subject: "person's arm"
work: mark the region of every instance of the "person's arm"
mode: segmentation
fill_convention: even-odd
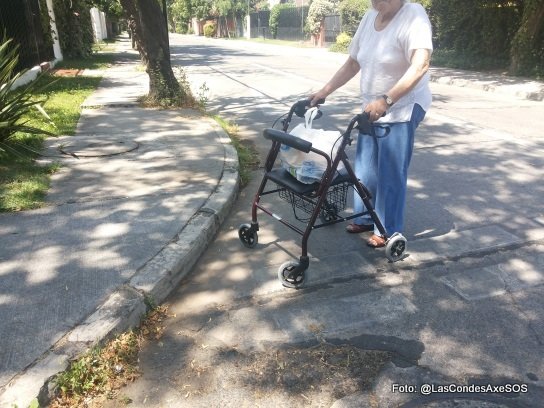
[[[412,52],[411,64],[405,73],[401,78],[386,94],[391,98],[394,103],[413,89],[429,69],[431,52],[429,49],[417,49]],[[388,106],[384,98],[381,97],[368,104],[365,108],[365,112],[369,112],[371,121],[379,119],[387,111]]]
[[[351,79],[359,72],[360,68],[359,63],[350,56],[324,87],[317,92],[311,96],[311,106],[316,106],[318,99],[324,99],[333,92],[345,84]]]

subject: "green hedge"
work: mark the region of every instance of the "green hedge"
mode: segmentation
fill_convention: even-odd
[[[457,68],[488,69],[508,67],[510,55],[510,46],[521,21],[521,11],[514,1],[506,0],[458,0],[454,2],[450,0],[433,0],[429,8],[429,12],[433,25],[434,39],[434,45],[437,51],[434,60]]]
[[[269,29],[272,36],[276,38],[278,29],[281,19],[281,26],[283,27],[292,25],[297,26],[297,23],[300,24],[298,17],[292,12],[297,6],[293,3],[283,3],[274,5],[271,10],[269,20]],[[294,21],[293,18],[296,18],[297,21]]]
[[[370,2],[365,2],[358,0],[344,0],[339,3],[339,12],[341,21],[342,31],[352,36],[354,35],[362,18],[364,14],[370,7]]]
[[[94,41],[94,37],[91,20],[90,9],[93,6],[85,0],[53,0],[53,5],[55,16],[55,20],[59,35],[59,41],[64,57],[69,58],[84,58],[89,57],[92,53],[92,46]]]

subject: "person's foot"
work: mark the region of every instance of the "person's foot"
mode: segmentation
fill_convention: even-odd
[[[374,248],[380,248],[385,246],[386,245],[386,241],[384,237],[373,234],[368,240],[367,243],[368,246]]]
[[[372,224],[364,224],[360,225],[358,224],[352,223],[347,225],[346,230],[347,232],[352,233],[359,233],[373,231],[374,229],[374,225]]]

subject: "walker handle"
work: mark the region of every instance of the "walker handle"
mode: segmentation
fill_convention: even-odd
[[[299,117],[304,117],[305,114],[307,110],[311,107],[311,103],[312,99],[308,98],[306,99],[300,100],[295,103],[292,107],[291,110]],[[318,100],[316,106],[325,103],[325,98],[323,98]],[[317,119],[319,116],[315,118]]]

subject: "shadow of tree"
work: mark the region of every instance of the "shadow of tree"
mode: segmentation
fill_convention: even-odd
[[[320,406],[318,401],[300,399],[300,394],[311,395],[318,386],[333,385],[335,380],[306,378],[321,364],[317,357],[307,367],[290,355],[287,360],[299,369],[295,378],[278,377],[278,356],[284,357],[284,347],[306,341],[325,341],[336,346],[350,344],[366,350],[384,350],[382,339],[389,340],[387,351],[410,357],[406,362],[396,361],[397,370],[410,365],[422,367],[442,380],[459,382],[484,381],[497,384],[512,381],[531,383],[529,396],[511,395],[512,404],[542,400],[544,391],[538,382],[544,375],[542,365],[526,353],[541,354],[544,335],[540,316],[543,311],[541,269],[544,253],[541,245],[517,247],[449,261],[419,265],[387,263],[380,252],[363,248],[360,237],[346,236],[341,225],[314,232],[310,240],[311,259],[307,287],[299,292],[282,289],[276,279],[276,266],[300,254],[300,237],[259,212],[259,244],[253,251],[241,247],[236,232],[238,225],[250,219],[250,206],[262,173],[256,171],[253,182],[242,192],[229,219],[195,268],[166,303],[174,315],[168,323],[167,335],[159,345],[149,345],[142,355],[143,378],[125,391],[130,397],[152,399],[157,405],[169,399],[211,406],[269,403],[290,406]],[[430,116],[418,130],[407,203],[407,236],[410,241],[444,236],[460,230],[480,231],[480,227],[492,224],[525,238],[524,229],[533,228],[533,218],[542,214],[543,187],[541,177],[543,142],[537,138],[526,142],[505,138],[481,128]],[[244,58],[259,56],[223,48],[181,47],[179,63],[207,72],[208,66],[222,63],[230,78],[259,90],[261,97],[229,94],[214,95],[209,104],[214,111],[227,113],[240,125],[242,137],[253,140],[263,156],[269,146],[259,134],[295,101],[308,94],[294,86],[280,99],[257,85],[260,80]],[[324,106],[326,127],[343,129],[357,106],[356,97],[341,97]],[[178,379],[198,375],[191,365],[205,369],[206,392],[193,394]],[[447,279],[466,277],[470,289],[482,297],[468,298]],[[277,215],[290,216],[290,206],[273,197],[267,197]],[[535,278],[524,287],[512,284],[527,273]],[[508,289],[496,295],[487,287],[493,283]],[[236,55],[239,63],[229,66],[224,60]],[[262,357],[263,382],[255,364]],[[290,67],[303,65],[302,58],[290,60]],[[268,63],[270,67],[280,70],[283,62]],[[338,349],[332,346],[326,353],[332,358]],[[449,96],[441,93],[440,101],[447,104]],[[480,236],[482,243],[494,237]],[[358,391],[366,389],[357,383]]]

